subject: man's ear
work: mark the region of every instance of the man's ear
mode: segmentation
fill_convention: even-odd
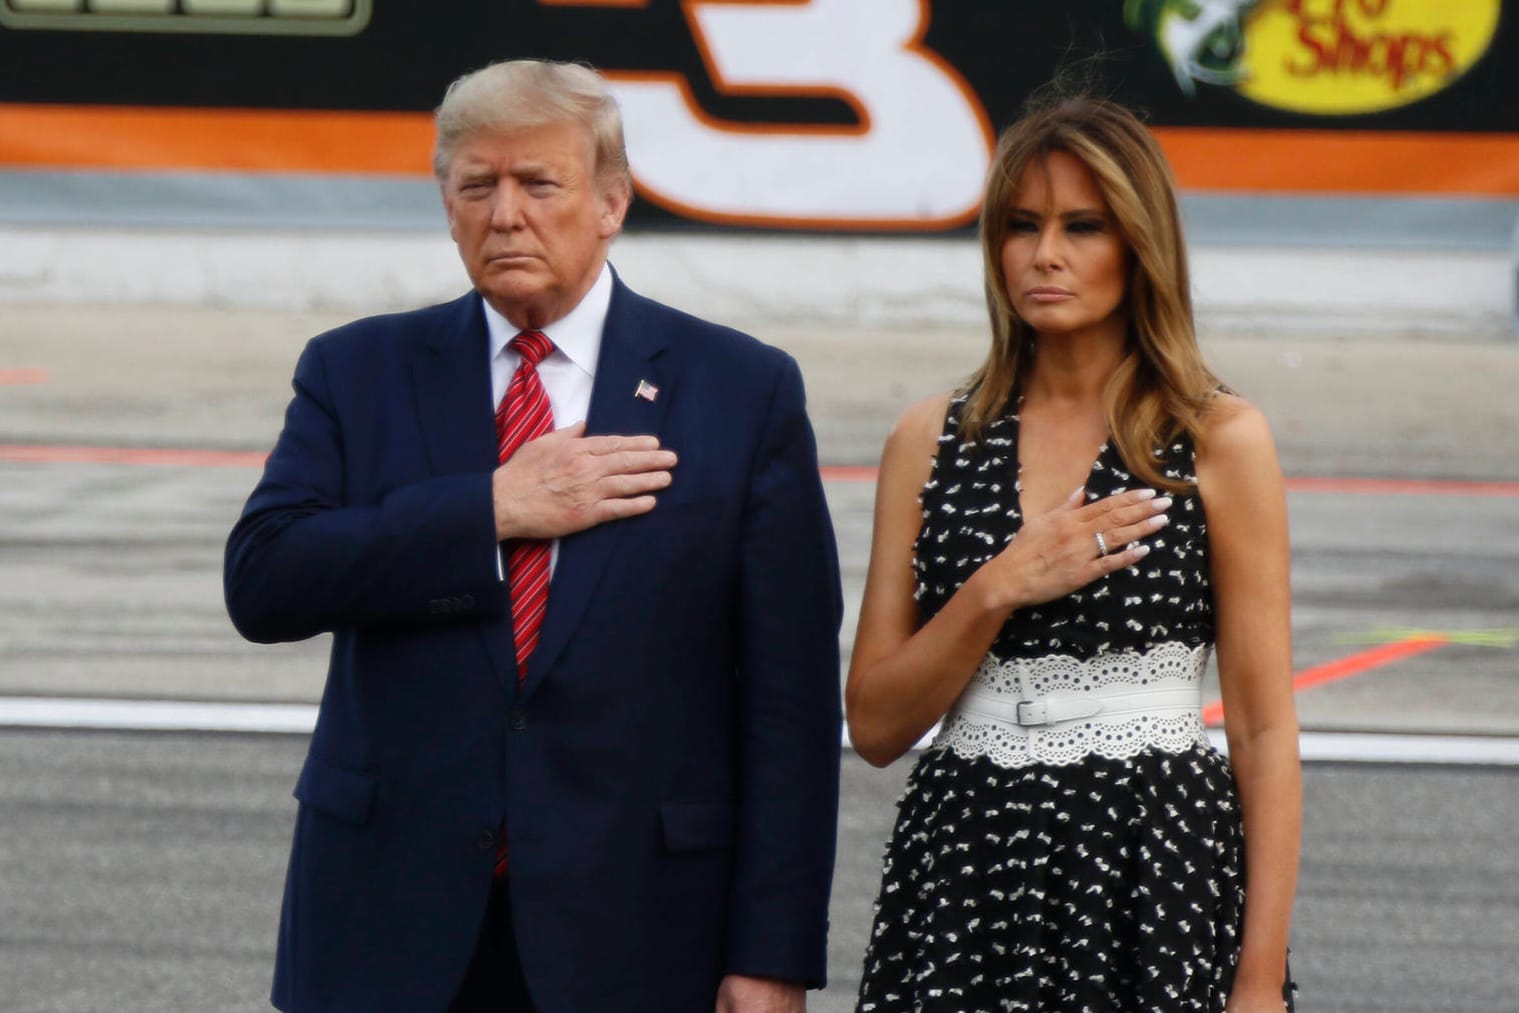
[[[457,223],[454,211],[453,203],[448,192],[446,182],[439,182],[440,194],[448,225],[450,237],[457,243],[458,239]]]
[[[600,222],[600,234],[602,239],[610,239],[621,231],[632,197],[630,184],[623,177],[607,182],[602,194],[602,212]]]

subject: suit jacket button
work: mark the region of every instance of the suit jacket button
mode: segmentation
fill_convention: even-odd
[[[481,850],[488,850],[493,848],[496,844],[497,836],[493,831],[487,829],[480,831],[475,840],[476,846]]]
[[[510,726],[513,731],[523,731],[527,726],[528,722],[526,713],[521,708],[512,710],[510,718]]]

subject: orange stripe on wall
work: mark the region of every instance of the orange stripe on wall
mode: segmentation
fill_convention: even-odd
[[[61,106],[0,104],[0,165],[21,168],[315,172],[431,175],[432,115],[423,113]]]
[[[428,113],[251,110],[0,104],[0,167],[29,168],[314,172],[428,175],[433,126]],[[1374,193],[1519,197],[1519,134],[1454,134],[1201,128],[1158,128],[1156,132],[1183,189],[1296,193]]]
[[[1236,190],[1276,192],[1422,194],[1482,196],[1519,196],[1519,134],[1435,134],[1431,133],[1179,128],[1156,128],[1155,133],[1172,164],[1180,188],[1191,190]]]

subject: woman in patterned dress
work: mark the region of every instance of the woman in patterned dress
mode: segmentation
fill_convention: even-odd
[[[1267,422],[1258,410],[1223,388],[1203,363],[1195,337],[1177,204],[1163,154],[1133,113],[1109,101],[1080,98],[1029,113],[1002,135],[990,174],[980,225],[993,338],[991,353],[963,390],[908,407],[888,438],[881,463],[870,565],[845,696],[854,749],[876,766],[900,758],[938,721],[942,731],[913,769],[890,841],[858,1005],[860,1012],[997,1010],[1254,1013],[1292,1008],[1285,953],[1297,869],[1301,798],[1290,663],[1288,536],[1282,480]],[[1229,757],[1212,748],[1200,721],[1200,679],[1210,651],[1217,656]]]

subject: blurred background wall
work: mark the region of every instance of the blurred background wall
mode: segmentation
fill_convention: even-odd
[[[431,111],[454,76],[497,59],[527,56],[586,60],[611,76],[624,112],[638,194],[616,262],[630,280],[700,312],[880,323],[978,319],[982,313],[973,217],[996,130],[1054,78],[1142,107],[1174,166],[1195,255],[1200,315],[1220,324],[1282,319],[1408,330],[1506,334],[1513,306],[1519,155],[1519,0],[518,0],[459,0],[440,6],[384,0],[0,0],[0,299],[183,302],[290,307],[407,305],[453,296],[464,282],[446,236],[430,165]]]

